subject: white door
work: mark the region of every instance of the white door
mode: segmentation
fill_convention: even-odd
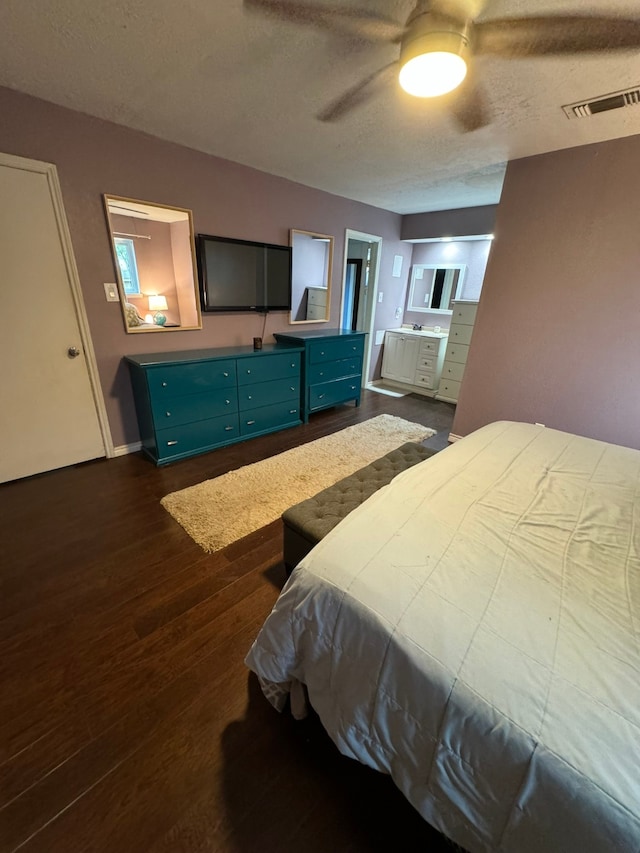
[[[0,353],[2,357],[0,376],[0,483],[105,455],[104,425],[100,420],[95,388],[88,366],[90,342],[78,314],[80,307],[72,276],[76,274],[53,166],[0,154]]]

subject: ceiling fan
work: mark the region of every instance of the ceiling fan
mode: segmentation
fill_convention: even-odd
[[[358,82],[319,113],[318,118],[325,123],[338,120],[359,105],[369,100],[396,75],[405,91],[418,97],[436,97],[458,89],[449,106],[462,131],[475,130],[490,123],[485,98],[473,74],[472,61],[475,56],[492,55],[508,58],[537,57],[586,53],[603,53],[615,50],[640,48],[640,18],[630,19],[594,14],[567,14],[476,20],[487,3],[482,0],[418,0],[405,23],[401,24],[383,15],[342,5],[326,6],[292,0],[243,0],[244,8],[296,23],[314,26],[366,41],[399,44],[399,57]]]

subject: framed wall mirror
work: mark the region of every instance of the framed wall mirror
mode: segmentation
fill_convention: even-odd
[[[435,313],[450,314],[452,310],[452,303],[454,299],[459,298],[462,291],[464,277],[466,270],[466,264],[440,264],[436,265],[418,264],[413,266],[408,304],[408,310]]]
[[[104,200],[126,333],[154,332],[159,333],[179,330],[202,329],[202,324],[198,292],[192,215],[190,210],[145,202],[106,194]]]
[[[334,239],[332,236],[294,229],[290,230],[290,244],[292,248],[292,293],[290,323],[328,322],[330,318],[331,281]]]

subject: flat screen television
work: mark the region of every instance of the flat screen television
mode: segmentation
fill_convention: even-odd
[[[291,310],[291,247],[229,238],[198,234],[196,244],[202,311],[207,312],[226,312]]]

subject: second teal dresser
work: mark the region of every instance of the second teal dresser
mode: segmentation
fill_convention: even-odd
[[[311,413],[346,402],[354,401],[356,406],[360,404],[364,352],[365,332],[337,329],[327,329],[318,331],[289,332],[273,333],[278,342],[294,347],[304,347],[304,356],[302,373],[303,393],[303,419],[306,424]]]

